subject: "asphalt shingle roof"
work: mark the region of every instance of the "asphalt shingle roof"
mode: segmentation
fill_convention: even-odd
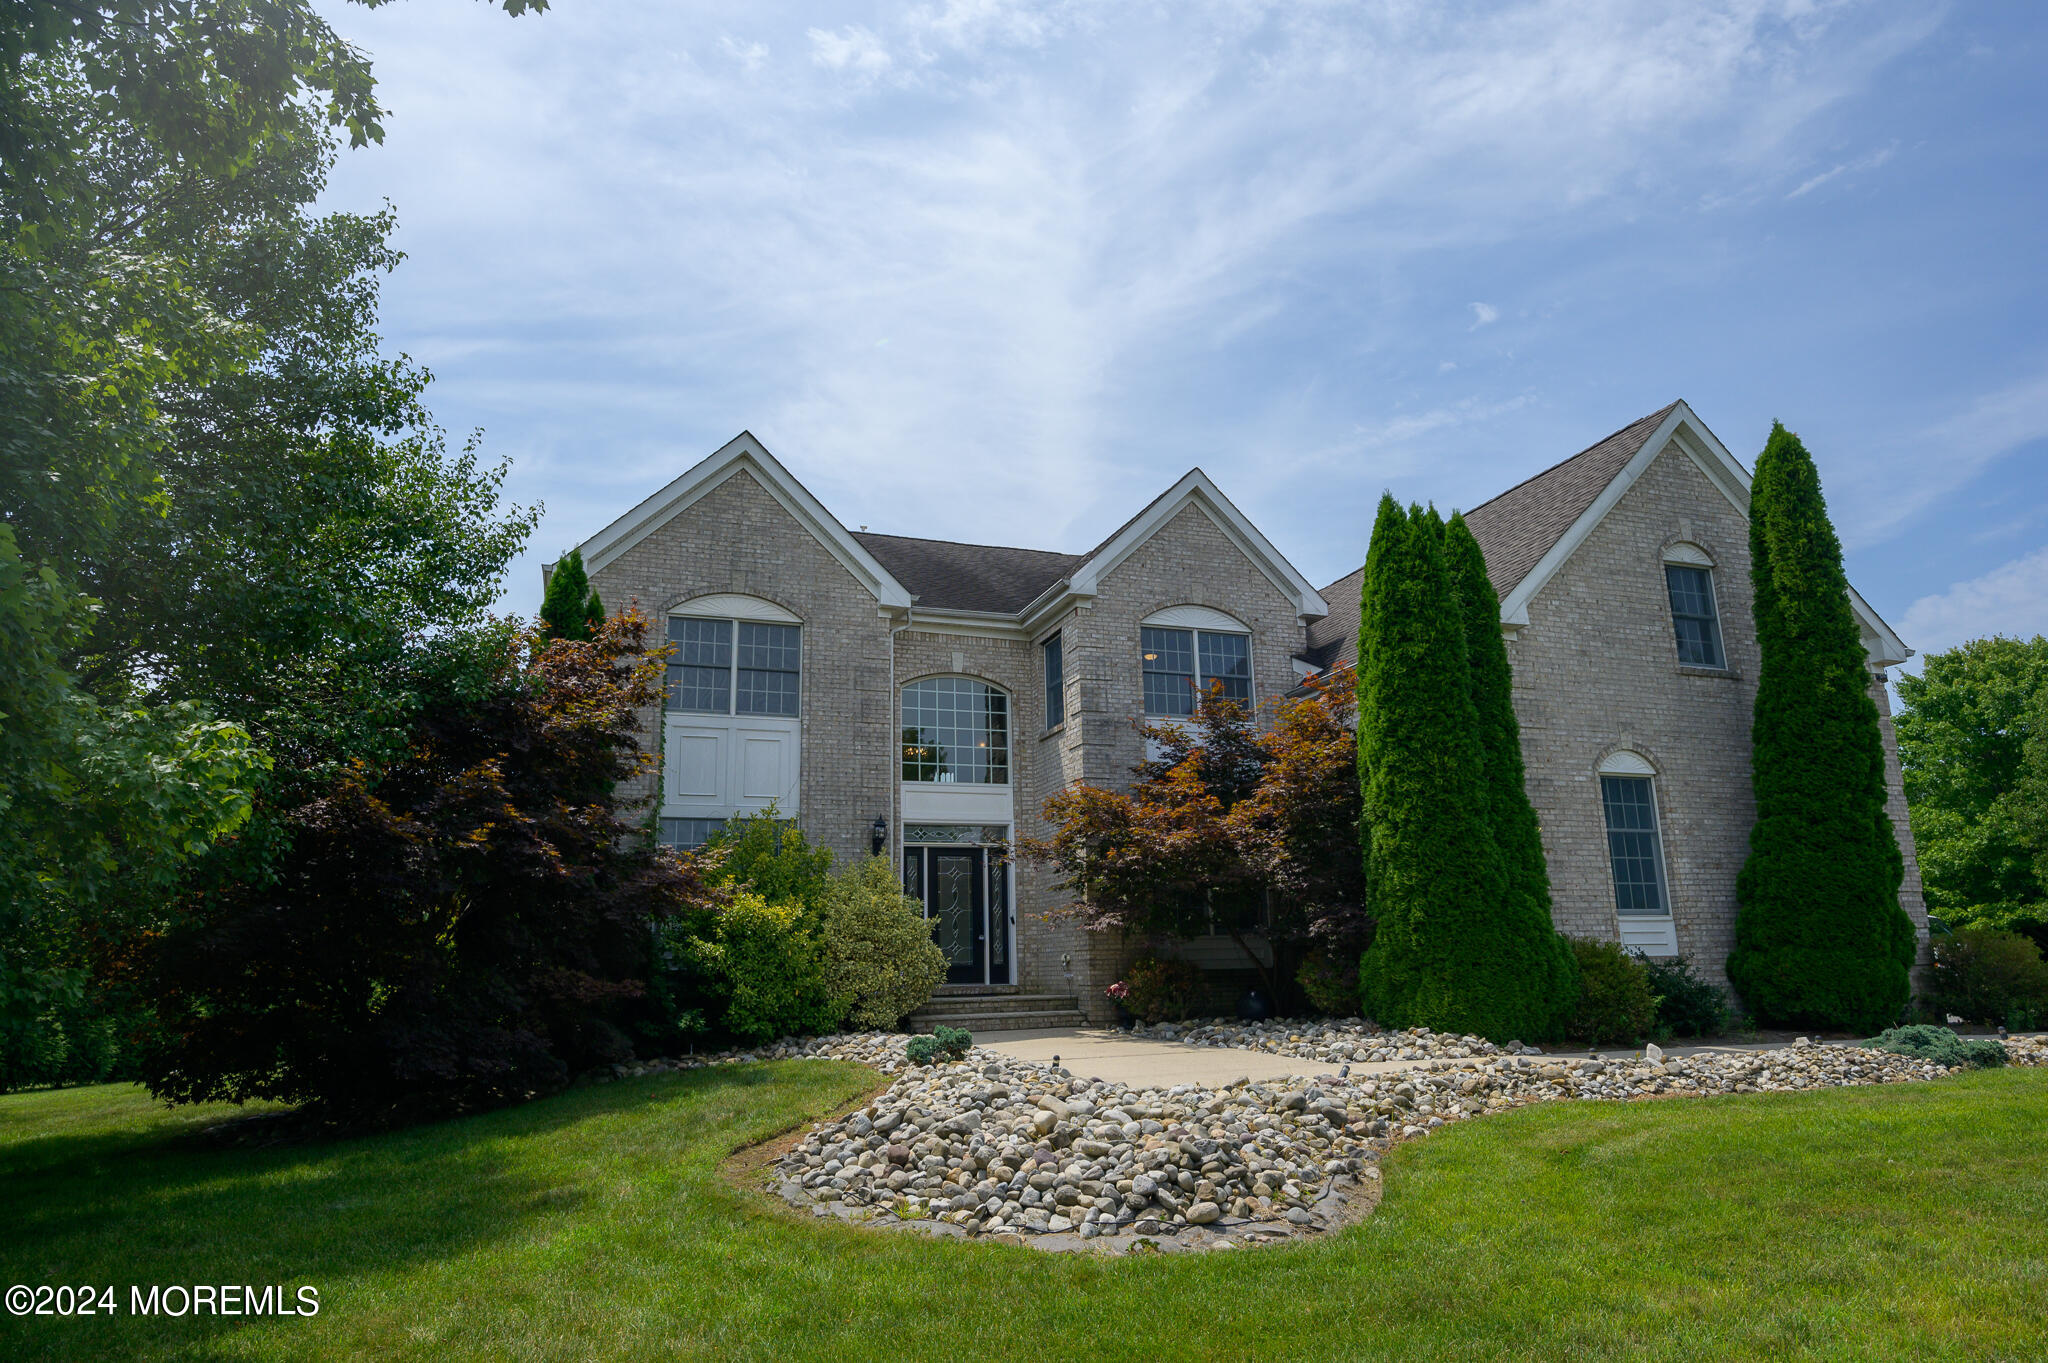
[[[1463,514],[1482,550],[1491,583],[1503,599],[1519,584],[1618,475],[1678,403],[1673,403],[1620,429],[1597,443]],[[1304,659],[1320,670],[1354,662],[1363,566],[1321,590],[1331,614],[1310,625]]]
[[[916,599],[919,607],[1016,614],[1050,586],[1069,574],[1089,557],[1042,550],[976,545],[865,532],[852,532],[854,538]]]

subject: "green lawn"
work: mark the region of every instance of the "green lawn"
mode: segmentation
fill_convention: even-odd
[[[730,1150],[842,1103],[874,1082],[852,1065],[807,1061],[608,1085],[478,1118],[316,1147],[222,1150],[189,1139],[221,1111],[164,1113],[133,1088],[112,1087],[0,1098],[0,1282],[114,1284],[125,1311],[118,1319],[0,1319],[0,1358],[407,1356],[430,1358],[724,1357],[950,1359],[983,1353],[1037,1359],[1315,1357],[2048,1358],[2048,1071],[1999,1071],[1925,1085],[1623,1105],[1558,1104],[1455,1127],[1390,1157],[1384,1206],[1364,1225],[1305,1247],[1112,1261],[868,1232],[784,1215],[722,1181],[717,1165]],[[284,1320],[138,1320],[125,1315],[128,1285],[227,1282],[316,1284],[319,1316]]]

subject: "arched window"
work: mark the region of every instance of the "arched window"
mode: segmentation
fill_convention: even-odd
[[[1201,697],[1215,687],[1224,698],[1250,707],[1253,699],[1250,633],[1247,627],[1224,613],[1205,607],[1184,604],[1157,613],[1140,622],[1144,713],[1155,718],[1191,717]]]
[[[1599,775],[1615,895],[1616,913],[1623,917],[1668,917],[1670,913],[1654,787],[1654,767],[1635,752],[1622,751],[1611,754],[1600,764]]]
[[[914,682],[903,687],[901,706],[902,744],[902,779],[907,782],[988,784],[1008,784],[1009,697],[997,688],[971,678],[941,677]]]
[[[1680,664],[1720,669],[1726,665],[1713,580],[1713,561],[1706,551],[1694,544],[1679,542],[1668,547],[1663,555],[1667,588]]]
[[[721,594],[693,599],[671,610],[667,638],[674,647],[666,669],[666,707],[670,712],[718,715],[797,717],[800,713],[801,628],[796,616],[771,602],[739,594]]]

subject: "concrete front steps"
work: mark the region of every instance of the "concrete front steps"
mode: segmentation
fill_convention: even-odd
[[[1023,993],[1012,989],[959,987],[943,987],[930,1001],[907,1018],[905,1026],[915,1031],[929,1033],[937,1024],[964,1029],[978,1037],[983,1033],[1038,1029],[1080,1027],[1087,1024],[1075,996]]]

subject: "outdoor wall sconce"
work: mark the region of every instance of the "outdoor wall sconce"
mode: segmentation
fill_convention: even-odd
[[[871,854],[879,856],[884,852],[888,836],[888,826],[886,817],[877,815],[870,827]]]

